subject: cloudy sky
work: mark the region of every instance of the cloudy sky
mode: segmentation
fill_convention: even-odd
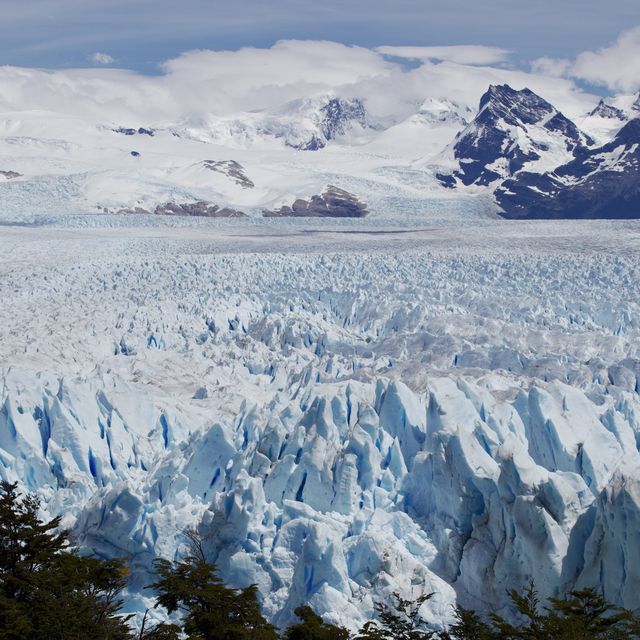
[[[623,31],[640,24],[639,0],[368,0],[136,0],[2,0],[0,27],[0,64],[54,68],[113,65],[149,73],[159,73],[161,63],[187,50],[200,49],[223,50],[249,46],[265,48],[282,39],[323,39],[369,47],[388,45],[405,46],[487,45],[513,51],[510,63],[516,66],[537,58],[574,59],[583,51],[596,51],[613,43]]]

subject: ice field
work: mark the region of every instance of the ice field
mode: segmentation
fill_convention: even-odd
[[[434,591],[424,614],[445,622],[455,601],[481,607],[502,603],[505,590],[534,579],[544,596],[575,585],[602,585],[606,598],[629,607],[639,607],[640,487],[640,260],[640,222],[511,222],[461,215],[404,219],[395,224],[374,215],[366,220],[222,221],[124,216],[61,216],[0,225],[0,475],[40,495],[47,515],[61,514],[81,548],[129,560],[133,570],[127,609],[144,611],[153,557],[173,558],[185,548],[184,528],[196,527],[227,582],[239,587],[257,582],[269,619],[286,625],[295,606],[306,601],[328,619],[356,626],[372,614],[374,600],[396,590],[410,597]]]

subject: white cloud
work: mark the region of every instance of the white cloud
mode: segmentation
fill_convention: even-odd
[[[570,70],[572,65],[571,61],[566,59],[557,59],[546,57],[533,60],[532,69],[534,73],[555,77],[566,77]]]
[[[109,65],[114,63],[115,59],[110,55],[106,53],[102,52],[95,52],[89,56],[89,60],[95,64],[102,65]]]
[[[640,25],[622,33],[615,42],[596,51],[586,51],[578,55],[575,60],[544,58],[540,58],[532,63],[532,68],[534,72],[560,77],[569,77],[584,80],[593,84],[605,86],[613,91],[632,92],[640,89]]]
[[[49,71],[0,66],[0,110],[13,111],[26,108],[56,111],[99,123],[116,122],[131,126],[174,124],[185,121],[206,122],[208,118],[261,110],[275,111],[292,101],[330,94],[363,98],[372,117],[395,121],[411,115],[425,99],[446,97],[475,109],[489,84],[507,83],[518,89],[528,86],[564,111],[570,117],[584,113],[597,100],[577,90],[571,79],[486,65],[494,54],[471,47],[464,52],[459,48],[437,48],[441,62],[434,63],[431,57],[436,48],[427,48],[428,56],[418,67],[408,70],[405,65],[391,60],[380,51],[323,41],[282,41],[267,49],[246,48],[235,51],[191,51],[165,63],[161,76],[147,76],[130,71],[104,68]],[[461,63],[471,58],[475,64]],[[417,51],[404,51],[413,56]],[[486,66],[477,66],[481,59]],[[494,59],[503,59],[496,53]]]
[[[270,108],[298,98],[324,93],[373,78],[389,76],[397,67],[372,50],[325,41],[292,41],[279,41],[269,49],[243,48],[236,51],[196,51],[188,52],[164,64],[165,83],[190,95],[211,96],[210,109],[215,113],[230,111]]]
[[[492,65],[504,62],[511,52],[505,49],[480,45],[458,45],[454,46],[385,46],[377,47],[376,51],[384,55],[402,58],[420,60],[439,60],[471,65]]]
[[[640,89],[640,25],[624,32],[614,43],[595,52],[584,52],[577,57],[571,69],[571,75],[598,84],[604,85],[614,90],[627,91],[634,91]]]

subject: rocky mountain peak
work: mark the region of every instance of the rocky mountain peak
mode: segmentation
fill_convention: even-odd
[[[625,120],[626,116],[622,110],[617,108],[612,105],[607,104],[602,98],[598,104],[589,114],[589,116],[597,116],[609,119]]]
[[[479,115],[482,119],[495,118],[503,118],[508,122],[517,125],[519,121],[528,124],[533,124],[552,114],[556,111],[552,105],[529,89],[516,90],[508,85],[491,85],[481,98],[479,108]]]
[[[350,124],[357,123],[364,127],[367,123],[366,111],[363,102],[358,99],[349,100],[337,98],[331,98],[321,110],[323,115],[322,126],[322,132],[327,140],[331,140],[340,135],[344,135],[346,127]]]
[[[329,141],[334,140],[345,133],[355,124],[364,127],[368,126],[366,109],[363,102],[359,99],[347,99],[336,97],[331,97],[322,105],[314,118],[317,122],[317,132],[313,133],[306,141],[298,145],[292,145],[301,150],[312,151],[324,148]]]
[[[460,168],[451,175],[437,175],[441,182],[452,188],[458,179],[465,185],[487,185],[516,174],[527,164],[543,160],[543,156],[572,158],[593,141],[579,130],[577,126],[548,102],[529,89],[516,90],[506,85],[491,85],[480,100],[479,111],[474,120],[459,133],[453,147],[454,157]]]

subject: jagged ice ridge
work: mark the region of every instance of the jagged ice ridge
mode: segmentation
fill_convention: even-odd
[[[627,227],[628,244],[616,253],[601,244],[614,230],[597,224],[577,233],[573,227],[526,227],[531,235],[504,239],[491,227],[468,232],[462,256],[458,234],[418,248],[399,234],[374,246],[373,239],[353,240],[347,226],[299,254],[290,252],[292,230],[261,247],[229,251],[228,239],[247,232],[234,227],[217,231],[157,229],[152,239],[132,229],[120,234],[95,229],[88,245],[81,230],[70,230],[6,229],[0,283],[0,474],[41,496],[46,515],[62,514],[82,549],[128,558],[133,570],[127,608],[141,612],[148,602],[151,563],[156,556],[173,558],[184,549],[183,527],[196,527],[226,580],[237,587],[257,582],[268,618],[286,625],[295,606],[306,601],[328,619],[356,626],[372,614],[374,601],[396,590],[408,596],[436,591],[423,612],[436,621],[446,622],[456,601],[481,607],[502,605],[504,590],[534,578],[544,596],[575,585],[601,585],[606,598],[632,608],[638,606],[640,424],[637,229]],[[482,234],[495,238],[495,251],[469,240]],[[14,260],[10,246],[21,246],[22,260]],[[61,253],[46,252],[52,241]]]

